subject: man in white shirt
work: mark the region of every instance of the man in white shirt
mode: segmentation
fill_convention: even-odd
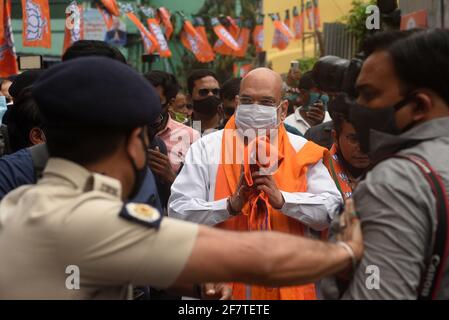
[[[219,224],[222,228],[241,231],[248,230],[270,230],[296,234],[306,234],[308,227],[320,231],[328,227],[342,201],[340,194],[322,161],[323,149],[316,145],[300,137],[287,133],[282,123],[285,118],[289,102],[282,99],[282,78],[270,69],[261,68],[252,71],[242,81],[236,115],[230,119],[225,129],[210,134],[195,142],[188,151],[183,168],[172,186],[168,210],[171,217],[213,226]],[[245,131],[252,128],[270,130],[266,140],[277,141],[280,162],[278,169],[273,175],[265,175],[244,169],[245,179],[240,174],[243,161],[229,164],[224,159],[228,159],[227,154],[228,133]],[[315,299],[314,288],[271,289],[264,290],[253,287],[239,288],[234,284],[234,299]]]
[[[332,120],[327,110],[327,105],[329,98],[326,94],[319,90],[312,77],[312,72],[307,72],[301,77],[300,81],[299,88],[303,96],[303,106],[297,108],[294,113],[285,119],[285,124],[294,127],[304,135],[310,128]]]

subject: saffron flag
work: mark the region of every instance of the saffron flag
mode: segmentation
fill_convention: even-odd
[[[313,5],[312,1],[307,1],[306,8],[306,13],[308,21],[308,30],[312,30],[314,25],[314,14]]]
[[[166,39],[165,38],[159,23],[156,19],[156,15],[155,11],[151,8],[147,8],[141,7],[141,10],[148,19],[147,20],[148,29],[152,34],[157,42],[157,45],[160,56],[166,58],[173,56],[171,52]]]
[[[230,48],[235,51],[241,50],[236,40],[235,39],[225,28],[219,21],[218,18],[215,17],[211,19],[211,23],[213,27],[213,30],[220,40]]]
[[[274,23],[275,29],[275,31],[272,43],[272,47],[275,48],[282,50],[286,49],[288,47],[290,39],[294,39],[294,36],[290,29],[280,20],[279,14],[273,14],[271,15],[270,15]]]
[[[11,0],[2,0],[0,6],[0,13],[2,14],[3,30],[3,35],[0,39],[0,76],[5,78],[11,75],[14,75],[18,73],[18,68],[17,64],[12,31],[11,26]]]
[[[285,12],[285,16],[284,23],[290,30],[291,28],[290,12],[289,9],[286,9]]]
[[[202,47],[202,51],[204,52],[205,57],[207,60],[207,62],[212,62],[215,58],[215,54],[208,40],[204,22],[203,18],[197,16],[194,20],[194,25],[195,29],[200,37],[201,37],[203,43]]]
[[[198,61],[204,63],[210,62],[209,58],[206,53],[202,51],[203,46],[204,48],[204,43],[202,38],[193,26],[191,22],[184,18],[183,31],[181,34],[181,42],[188,50],[192,52]]]
[[[152,33],[157,41],[158,45],[158,50],[161,57],[168,58],[172,56],[172,54],[160,26],[158,22],[155,18],[148,18],[147,22],[149,29]]]
[[[223,40],[219,38],[216,42],[214,46],[214,51],[221,54],[221,55],[225,55],[229,56],[234,55],[233,49],[226,44]],[[226,16],[226,21],[229,25],[226,29],[222,23],[223,28],[227,30],[232,37],[232,38],[237,40],[238,36],[239,36],[240,28],[235,20],[228,16],[227,18]]]
[[[256,53],[259,53],[263,51],[264,43],[264,32],[263,23],[264,15],[259,15],[257,19],[256,20],[256,25],[253,31],[252,37],[253,43],[256,49]]]
[[[166,8],[162,7],[161,6],[158,10],[158,14],[162,25],[164,26],[165,30],[165,35],[167,39],[170,39],[174,29],[170,18],[170,13]]]
[[[314,18],[315,28],[318,29],[321,27],[320,11],[319,4],[319,0],[313,0],[313,10]]]
[[[76,1],[72,1],[70,5],[66,9],[66,19],[64,40],[63,53],[75,42],[83,39],[84,28],[83,25],[83,10],[82,6],[77,4]]]
[[[304,8],[302,8],[301,13],[299,13],[297,7],[295,6],[293,10],[293,31],[296,39],[298,40],[302,38],[304,30]]]
[[[116,0],[101,0],[102,3],[109,13],[115,16],[120,16],[120,10]]]
[[[244,24],[243,28],[240,28],[240,32],[237,39],[238,45],[240,46],[240,50],[234,52],[234,56],[242,58],[246,56],[247,50],[249,45],[250,31],[250,21],[245,21]]]
[[[151,33],[142,23],[138,18],[133,12],[130,11],[125,13],[128,18],[133,22],[140,32],[144,46],[145,51],[147,54],[151,54],[158,50],[158,43],[154,36]]]
[[[50,12],[48,0],[22,0],[23,26],[23,47],[38,47],[51,48],[51,25]]]

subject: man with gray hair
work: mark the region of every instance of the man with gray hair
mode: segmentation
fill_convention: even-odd
[[[288,103],[282,96],[282,78],[276,73],[264,67],[252,71],[242,80],[236,113],[228,122],[224,130],[218,131],[204,137],[192,145],[187,154],[185,164],[172,187],[172,192],[169,202],[169,216],[185,220],[230,230],[245,231],[268,230],[306,236],[310,228],[320,231],[328,227],[342,201],[340,194],[322,162],[324,149],[300,137],[286,132],[283,122],[286,116]],[[235,283],[233,287],[235,299],[316,299],[314,285],[276,289],[244,285]],[[271,159],[263,159],[268,153]],[[267,167],[272,169],[267,175]]]

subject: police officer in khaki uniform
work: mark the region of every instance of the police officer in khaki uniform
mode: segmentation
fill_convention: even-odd
[[[157,210],[146,205],[125,202],[139,190],[147,168],[147,149],[159,118],[160,102],[154,88],[139,74],[129,67],[107,58],[88,57],[65,62],[46,71],[34,86],[33,95],[39,105],[48,130],[48,149],[50,158],[42,178],[36,185],[20,187],[7,195],[0,204],[0,254],[2,261],[0,272],[0,299],[87,299],[102,298],[117,299],[129,297],[132,286],[151,286],[159,288],[180,288],[201,282],[236,281],[274,286],[303,284],[346,269],[362,257],[363,247],[359,223],[350,207],[342,217],[343,230],[340,244],[330,244],[294,236],[272,233],[239,233],[219,230],[162,217]],[[208,286],[210,296],[229,297],[224,285]]]

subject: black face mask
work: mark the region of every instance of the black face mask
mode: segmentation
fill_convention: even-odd
[[[144,133],[143,129],[139,137],[141,140],[143,146],[145,157],[145,164],[142,169],[137,168],[137,166],[134,160],[130,157],[135,179],[133,188],[131,194],[129,195],[129,199],[131,200],[137,196],[143,184],[147,174],[147,164],[148,162],[147,147],[145,143],[144,134]]]
[[[351,108],[349,115],[349,120],[353,125],[357,133],[361,149],[364,153],[369,154],[371,150],[371,130],[393,135],[398,135],[410,128],[414,125],[412,124],[404,130],[401,130],[397,127],[396,122],[395,114],[409,103],[415,98],[415,95],[409,95],[398,103],[391,107],[377,109],[373,109],[359,106]]]
[[[209,118],[211,118],[217,114],[218,113],[218,109],[221,103],[221,101],[218,97],[214,96],[210,96],[206,98],[201,100],[193,100],[193,110],[201,115],[203,115]]]

